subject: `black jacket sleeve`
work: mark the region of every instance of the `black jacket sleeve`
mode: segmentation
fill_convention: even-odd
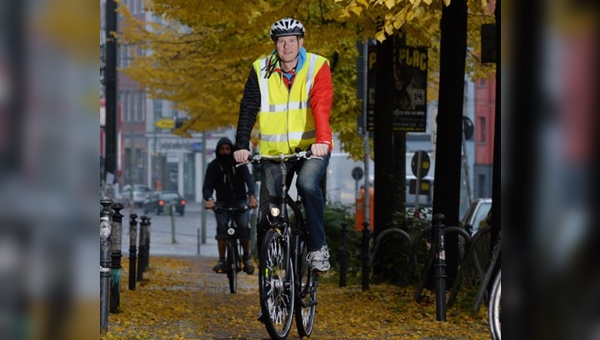
[[[260,109],[261,101],[260,89],[259,87],[258,78],[254,68],[252,68],[246,82],[243,95],[240,106],[240,111],[236,134],[236,141],[234,146],[234,150],[245,149],[249,150],[250,135]]]
[[[214,188],[214,183],[215,179],[218,174],[215,167],[212,162],[208,165],[205,176],[202,191],[204,201],[205,200],[207,200],[212,197],[215,187]]]

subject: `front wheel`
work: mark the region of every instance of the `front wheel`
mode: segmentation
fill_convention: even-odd
[[[237,267],[236,248],[234,240],[228,240],[227,244],[226,255],[226,263],[227,267],[226,271],[229,282],[230,290],[231,294],[236,293],[237,289]]]
[[[493,340],[501,340],[501,271],[498,271],[492,287],[488,313],[490,328],[491,335]]]
[[[310,337],[313,329],[317,299],[317,294],[318,274],[308,269],[308,263],[306,259],[308,250],[305,242],[299,240],[296,255],[297,281],[295,311],[296,326],[300,337]]]
[[[282,234],[278,231],[272,229],[267,232],[264,238],[261,248],[259,266],[259,289],[262,319],[268,332],[272,339],[285,339],[289,334],[292,324],[294,310],[295,296],[295,288],[292,261],[286,240]]]

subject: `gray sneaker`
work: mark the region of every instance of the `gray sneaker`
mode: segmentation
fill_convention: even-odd
[[[310,270],[314,271],[325,272],[330,269],[330,265],[329,260],[330,256],[329,254],[327,245],[323,245],[321,249],[316,251],[312,251],[308,253],[307,258]]]

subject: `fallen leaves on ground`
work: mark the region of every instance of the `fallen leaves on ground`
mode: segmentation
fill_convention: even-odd
[[[164,257],[151,257],[149,269],[144,274],[144,280],[137,282],[135,290],[128,290],[128,272],[125,264],[121,274],[120,312],[109,314],[108,330],[101,335],[101,340],[116,339],[269,339],[263,324],[255,319],[260,309],[256,274],[250,275],[240,272],[238,276],[238,289],[236,294],[230,294],[226,275],[213,273],[212,268],[216,259],[203,257],[168,258]],[[421,340],[438,339],[490,339],[484,306],[477,314],[452,308],[447,310],[447,322],[436,321],[435,301],[418,303],[412,299],[413,289],[387,285],[370,285],[369,291],[362,291],[362,287],[357,285],[340,288],[333,280],[321,280],[318,292],[318,303],[315,327],[311,339],[415,339]],[[289,338],[299,338],[294,326]]]

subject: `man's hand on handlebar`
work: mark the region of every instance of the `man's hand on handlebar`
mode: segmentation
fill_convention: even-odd
[[[251,156],[250,151],[249,151],[245,149],[239,149],[241,150],[236,150],[233,154],[234,158],[237,163],[247,163],[249,162],[250,154]]]
[[[205,210],[209,210],[214,209],[215,205],[215,202],[212,200],[210,200],[205,203]]]
[[[252,207],[253,209],[258,207],[258,203],[255,197],[253,196],[249,196],[248,201],[248,203],[251,209]]]
[[[316,143],[311,145],[311,150],[312,156],[319,157],[323,157],[327,155],[329,151],[329,145],[322,143]]]

